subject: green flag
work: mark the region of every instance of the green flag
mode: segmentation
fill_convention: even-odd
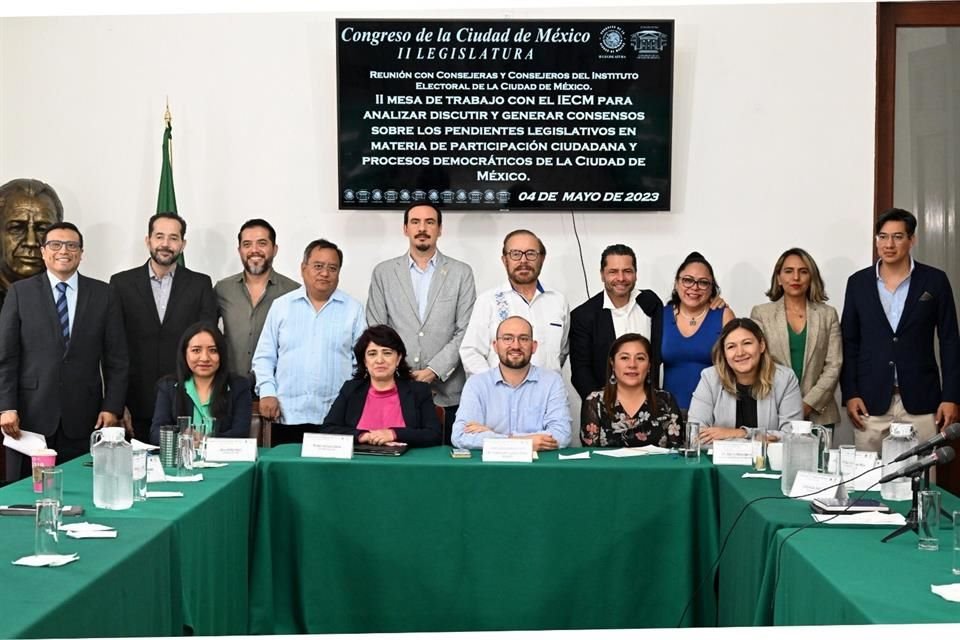
[[[166,124],[163,137],[162,154],[162,164],[157,205],[156,213],[167,212],[177,213],[177,209],[172,168],[172,119],[168,107],[164,115]]]
[[[172,166],[172,119],[168,105],[164,117],[166,125],[164,131],[162,149],[162,164],[156,213],[167,212],[178,213],[174,185]],[[178,264],[182,265],[186,264],[182,252],[178,258]]]

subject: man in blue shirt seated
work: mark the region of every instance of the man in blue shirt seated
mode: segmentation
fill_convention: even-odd
[[[460,407],[453,427],[452,444],[458,448],[481,449],[486,438],[530,438],[535,451],[552,450],[568,446],[571,436],[571,422],[564,383],[558,372],[529,364],[531,357],[537,348],[531,324],[522,317],[512,316],[499,323],[492,345],[499,358],[499,365],[469,378],[462,391]]]

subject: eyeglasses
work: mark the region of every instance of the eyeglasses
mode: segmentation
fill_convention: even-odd
[[[49,240],[44,243],[44,247],[53,252],[57,252],[64,248],[71,253],[76,253],[83,247],[78,241],[69,241]]]
[[[511,261],[518,261],[522,258],[525,258],[529,261],[534,261],[542,254],[537,250],[528,250],[524,251],[516,250],[504,251],[504,253]]]
[[[313,263],[308,265],[308,268],[314,273],[319,273],[325,270],[332,274],[336,274],[339,270],[339,266],[334,264],[320,263]]]
[[[901,244],[911,237],[907,234],[900,232],[892,234],[880,233],[874,236],[878,243],[884,244],[888,242],[888,240],[893,240],[895,244]]]
[[[515,336],[511,334],[506,334],[496,338],[505,344],[513,344],[514,342],[518,342],[522,345],[528,345],[532,340],[532,336],[524,334],[523,335]]]
[[[682,276],[679,280],[683,287],[688,289],[695,286],[700,290],[705,290],[710,289],[713,285],[713,281],[705,278],[700,279],[696,279],[690,276]]]

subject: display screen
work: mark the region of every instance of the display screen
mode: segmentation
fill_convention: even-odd
[[[340,209],[395,209],[426,201],[447,209],[480,210],[606,210],[669,210],[671,180],[671,139],[674,23],[670,20],[636,21],[505,21],[337,20],[339,202]]]

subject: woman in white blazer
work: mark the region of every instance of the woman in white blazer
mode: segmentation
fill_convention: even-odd
[[[725,325],[712,351],[713,366],[704,370],[693,394],[687,421],[701,423],[700,438],[703,444],[722,439],[749,437],[756,428],[765,428],[770,436],[777,437],[782,426],[791,421],[802,419],[802,404],[798,380],[790,369],[775,363],[768,352],[762,329],[750,318],[736,318]]]
[[[840,422],[840,415],[835,396],[842,364],[842,346],[841,331],[837,311],[825,303],[828,298],[818,267],[812,257],[804,249],[792,248],[784,252],[777,261],[772,275],[770,289],[765,293],[771,302],[755,306],[750,315],[764,331],[769,353],[777,363],[792,369],[800,382],[804,419],[831,427]]]

